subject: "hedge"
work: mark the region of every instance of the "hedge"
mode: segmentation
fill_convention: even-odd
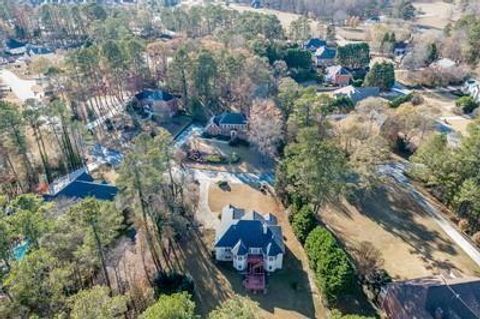
[[[299,210],[293,210],[291,220],[291,224],[294,232],[296,236],[303,245],[307,237],[312,230],[316,227],[317,223],[313,210],[310,206],[306,205]]]
[[[350,291],[354,283],[354,270],[347,254],[338,244],[333,235],[324,228],[318,226],[309,234],[305,242],[305,249],[310,263],[310,267],[314,270],[318,284],[330,303],[335,301],[339,295]]]

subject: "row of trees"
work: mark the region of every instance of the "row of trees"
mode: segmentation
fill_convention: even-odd
[[[8,102],[0,102],[0,150],[2,154],[0,175],[2,182],[2,190],[11,197],[19,193],[31,191],[38,186],[39,181],[51,182],[57,176],[76,169],[83,165],[84,144],[83,139],[83,130],[72,118],[72,114],[62,101],[56,100],[47,105],[41,105],[33,100],[27,100],[24,106],[15,105]],[[38,162],[32,157],[32,153],[38,154]],[[44,176],[43,180],[39,176]]]
[[[463,138],[458,148],[451,148],[448,143],[446,136],[437,134],[430,137],[418,150],[412,158],[413,165],[411,170],[411,174],[426,184],[438,198],[451,207],[460,219],[460,227],[469,234],[475,236],[476,240],[480,239],[480,229],[479,218],[480,216],[478,192],[480,185],[478,182],[478,168],[480,164],[478,157],[480,130],[478,123],[469,126],[467,136]]]

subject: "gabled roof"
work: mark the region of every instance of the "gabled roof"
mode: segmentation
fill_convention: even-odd
[[[145,100],[164,101],[168,101],[173,100],[174,96],[167,92],[162,90],[157,89],[155,90],[150,89],[146,89],[134,95],[139,101]]]
[[[23,47],[27,44],[12,38],[9,38],[9,39],[5,41],[5,44],[8,49],[14,49],[18,48]]]
[[[247,120],[244,114],[239,112],[224,112],[219,115],[215,116],[213,120],[215,124],[219,125],[232,124],[238,125],[242,125],[247,123]]]
[[[317,38],[312,38],[304,42],[304,48],[314,51],[319,48],[327,45],[327,42],[324,40]]]
[[[406,49],[408,45],[408,43],[404,41],[399,41],[401,42],[396,42],[394,46],[394,49]]]
[[[370,97],[378,96],[380,93],[380,89],[377,87],[355,87],[350,85],[336,90],[334,91],[334,95],[341,95],[349,97],[355,103],[367,98]]]
[[[85,172],[80,175],[71,181],[62,188],[55,193],[51,194],[44,195],[45,200],[52,200],[63,197],[75,199],[79,198],[81,199],[89,197],[93,197],[100,200],[113,200],[118,192],[118,188],[105,182],[106,181],[99,182],[95,182],[94,179],[87,173]]]
[[[351,73],[345,68],[340,65],[334,65],[336,66],[331,66],[326,68],[326,75],[327,79],[330,78],[332,78],[337,75],[351,75]]]
[[[216,236],[215,247],[231,247],[234,254],[240,255],[248,253],[248,248],[261,248],[266,255],[271,256],[275,256],[285,251],[281,227],[276,224],[276,218],[272,215],[263,216],[257,212],[253,211],[246,213],[230,205],[223,209],[221,223],[217,230]]]
[[[405,317],[412,318],[434,318],[436,312],[442,311],[444,318],[478,319],[478,314],[480,314],[480,278],[443,279],[440,277],[428,277],[389,284],[386,288],[387,290],[386,299],[396,299],[400,304],[402,313]],[[393,309],[390,311],[397,311]]]
[[[319,59],[334,59],[336,55],[336,50],[335,48],[331,48],[324,46],[319,48],[318,48],[315,53],[316,58]]]

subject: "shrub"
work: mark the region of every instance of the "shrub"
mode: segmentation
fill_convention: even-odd
[[[469,221],[466,219],[461,219],[458,224],[459,227],[461,231],[465,232],[469,230],[470,225]]]
[[[205,160],[207,163],[216,164],[221,164],[225,162],[225,158],[222,156],[218,154],[210,154],[206,156],[205,155]]]
[[[363,85],[363,79],[357,79],[353,81],[352,85],[355,87],[362,87]]]
[[[476,232],[472,237],[473,242],[474,241],[477,246],[480,246],[480,231]]]
[[[188,292],[191,296],[194,291],[194,284],[193,280],[190,276],[178,273],[174,273],[168,274],[164,273],[160,273],[155,276],[153,283],[155,295],[157,298],[163,294],[171,294],[181,292]]]
[[[462,109],[463,113],[468,114],[473,112],[479,105],[479,103],[474,100],[471,96],[465,96],[458,98],[455,103],[457,107]]]
[[[310,206],[304,206],[299,210],[294,212],[292,218],[291,224],[294,232],[296,236],[303,245],[307,237],[312,230],[316,227],[317,223],[314,213]]]
[[[407,94],[409,95],[403,95],[399,96],[394,99],[389,103],[390,107],[395,108],[396,108],[403,104],[404,103],[411,101],[411,100],[413,96],[412,94]]]
[[[305,243],[305,249],[311,266],[315,273],[317,281],[321,289],[329,301],[334,301],[339,294],[349,291],[354,280],[354,270],[347,254],[338,244],[332,234],[322,227],[316,227],[308,236]]]
[[[367,317],[359,315],[354,314],[350,314],[344,315],[339,311],[335,309],[335,310],[332,311],[331,314],[330,318],[333,319],[373,319],[373,317]]]
[[[412,96],[410,101],[412,104],[412,105],[416,106],[424,103],[424,98],[420,95],[416,94],[412,94],[414,95]]]

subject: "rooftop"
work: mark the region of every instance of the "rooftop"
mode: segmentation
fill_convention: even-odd
[[[100,200],[113,200],[118,192],[118,188],[103,181],[101,182],[95,182],[93,178],[83,169],[82,169],[56,181],[50,185],[50,192],[44,195],[45,200],[53,200],[59,198],[70,198],[75,199],[79,198],[81,199],[89,197],[93,197]]]
[[[247,123],[247,119],[243,113],[235,112],[225,112],[221,114],[214,117],[213,121],[218,125],[225,124],[235,124],[240,125],[245,124]]]
[[[215,247],[232,247],[234,254],[244,255],[248,253],[249,248],[262,248],[264,254],[271,256],[275,256],[285,251],[281,227],[277,225],[277,221],[276,217],[270,214],[263,215],[255,211],[246,213],[242,210],[230,205],[223,208],[221,223],[216,234]]]
[[[449,318],[478,319],[478,314],[480,314],[480,278],[467,278],[447,279],[440,277],[429,277],[393,283],[387,286],[387,299],[394,298],[401,304],[403,313],[410,318],[434,318],[436,313],[440,312],[443,314],[442,318],[449,319]]]
[[[317,38],[312,38],[304,42],[304,48],[314,51],[319,48],[327,45],[327,42],[324,40]]]
[[[135,97],[139,100],[145,100],[164,101],[168,101],[173,100],[174,96],[167,92],[162,90],[156,89],[154,90],[150,89],[146,89],[136,94]]]
[[[348,97],[351,98],[354,103],[356,103],[360,101],[369,97],[378,96],[380,93],[380,89],[377,87],[355,87],[351,85],[336,90],[334,91],[334,95],[343,95]]]
[[[315,53],[316,58],[319,59],[334,59],[336,55],[336,50],[335,48],[331,48],[324,46],[319,48],[318,48]]]

